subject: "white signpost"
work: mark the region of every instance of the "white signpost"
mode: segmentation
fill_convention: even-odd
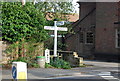
[[[57,21],[56,25],[58,26],[63,25],[64,25],[64,21]]]
[[[57,35],[57,37],[62,38],[60,37],[65,37],[61,35]],[[54,35],[50,35],[52,37],[56,37]]]
[[[50,63],[50,51],[51,50],[47,49],[45,51],[45,59],[46,63]]]
[[[55,27],[51,26],[44,26],[44,29],[49,30],[55,30]],[[60,31],[67,31],[67,28],[63,27],[57,27],[57,30]]]
[[[57,57],[57,31],[65,31],[69,30],[65,27],[57,27],[57,25],[64,25],[63,21],[54,21],[54,26],[44,26],[44,29],[49,30],[54,30],[54,57]]]

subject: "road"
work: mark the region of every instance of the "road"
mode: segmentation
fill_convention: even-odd
[[[54,79],[74,79],[72,80],[77,79],[78,79],[82,80],[80,79],[85,80],[89,80],[94,81],[92,80],[98,81],[100,80],[105,81],[103,80],[107,81],[105,80],[110,81],[120,81],[119,78],[118,73],[118,69],[117,71],[118,68],[113,67],[115,68],[111,67],[108,68],[104,67],[98,67],[100,68],[96,67],[92,68],[94,67],[91,68],[89,67],[87,68],[74,68],[74,70],[77,70],[81,72],[81,74],[79,75],[69,76],[59,77],[51,78]],[[120,73],[119,74],[120,76]]]
[[[85,61],[85,64],[90,64],[91,66],[91,64],[94,66],[82,67],[75,68],[69,69],[55,69],[49,68],[45,69],[39,68],[34,68],[28,69],[28,79],[29,79],[28,81],[32,79],[32,80],[35,79],[40,80],[45,79],[49,80],[48,79],[50,80],[55,79],[61,80],[59,79],[64,80],[62,79],[66,80],[67,79],[75,81],[74,80],[90,81],[120,81],[119,79],[120,73],[118,63],[101,62],[91,61]],[[2,73],[3,73],[2,76],[3,74],[2,78],[5,79],[12,79],[11,70],[3,70]]]

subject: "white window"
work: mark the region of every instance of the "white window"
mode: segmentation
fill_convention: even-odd
[[[120,48],[120,29],[116,29],[116,48]]]
[[[94,40],[94,36],[93,32],[87,32],[85,38],[85,43],[88,44],[93,44]]]

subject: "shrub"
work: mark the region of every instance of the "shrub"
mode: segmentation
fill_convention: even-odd
[[[15,60],[11,60],[10,63],[11,65],[13,61],[14,62],[23,62],[27,63],[27,66],[30,67],[38,68],[39,66],[35,60],[34,59],[30,60],[31,59],[27,59],[24,57],[19,57],[19,58]]]
[[[11,60],[10,63],[15,62],[26,62],[27,64],[27,60],[23,57],[19,57],[19,58],[15,60]]]
[[[31,63],[30,66],[35,68],[39,68],[39,64],[35,63]]]
[[[53,66],[47,63],[45,63],[45,68],[55,68]]]
[[[70,69],[71,67],[69,63],[61,59],[59,59],[57,58],[54,62],[51,58],[51,62],[50,63],[53,67],[66,69]]]

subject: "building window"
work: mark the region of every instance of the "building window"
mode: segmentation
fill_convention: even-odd
[[[83,32],[80,32],[79,40],[81,44],[82,42],[83,44]]]
[[[119,48],[120,48],[120,29],[116,29],[116,47]]]
[[[94,36],[92,32],[87,32],[86,34],[86,38],[85,43],[88,44],[92,44],[94,40]]]

